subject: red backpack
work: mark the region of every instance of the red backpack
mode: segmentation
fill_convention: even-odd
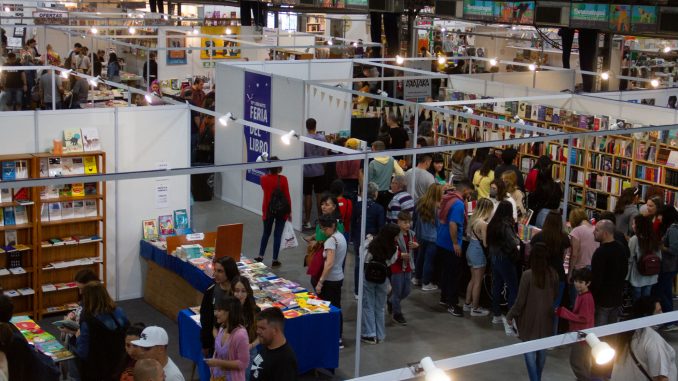
[[[661,270],[661,260],[657,253],[653,252],[644,253],[637,262],[637,266],[638,270],[641,275],[650,276],[659,274]]]

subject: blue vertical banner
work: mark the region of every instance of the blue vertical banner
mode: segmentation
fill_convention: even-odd
[[[271,76],[248,72],[245,72],[244,93],[244,120],[256,123],[270,127],[271,113]],[[270,154],[270,133],[251,127],[245,126],[244,131],[247,156],[247,162],[255,162],[260,155],[265,152]],[[260,177],[266,173],[262,170],[257,169],[247,170],[246,176],[246,180],[256,184],[260,184]]]

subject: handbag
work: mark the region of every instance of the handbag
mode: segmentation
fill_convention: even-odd
[[[298,241],[291,222],[289,220],[285,222],[284,229],[282,235],[282,250],[287,249],[294,248],[298,246]]]
[[[388,276],[389,272],[389,267],[384,263],[377,261],[373,260],[365,263],[364,275],[365,273],[365,280],[374,283],[379,284],[383,284],[386,280]]]
[[[319,279],[322,274],[324,267],[325,262],[324,251],[324,244],[318,242],[309,263],[307,271],[307,274],[311,276],[311,279]],[[334,239],[333,236],[329,238]]]
[[[631,343],[629,343],[629,351],[635,364],[641,372],[646,377],[648,381],[652,381],[653,379],[648,373],[637,358],[631,346]]]

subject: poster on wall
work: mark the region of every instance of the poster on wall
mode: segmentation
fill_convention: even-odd
[[[609,8],[608,4],[575,3],[572,3],[570,22],[570,27],[576,27],[596,29],[606,29],[608,26],[608,14]]]
[[[271,114],[271,76],[248,72],[245,72],[244,91],[244,120],[270,127]],[[245,126],[244,130],[246,149],[247,162],[255,162],[260,155],[265,152],[270,154],[270,134],[269,132]],[[264,170],[254,169],[246,171],[246,180],[256,184],[260,184],[260,177],[265,174]]]
[[[632,8],[631,29],[634,32],[655,32],[657,29],[657,6],[634,5]]]
[[[431,86],[431,78],[421,79],[413,79],[405,80],[403,96],[405,100],[416,101],[431,96],[432,89]],[[431,71],[431,61],[407,61],[407,67],[420,70]],[[420,75],[418,74],[412,73],[411,75]]]
[[[182,65],[187,64],[187,52],[184,50],[167,50],[166,61],[166,65]],[[169,48],[186,48],[186,35],[182,33],[176,32],[166,31],[167,39],[166,46]]]
[[[463,5],[463,17],[466,18],[476,20],[493,21],[494,17],[494,4],[492,1],[480,0],[464,0]]]
[[[616,32],[631,32],[631,5],[613,4],[610,6],[609,29]]]
[[[534,24],[534,17],[535,1],[519,1],[517,2],[503,1],[501,2],[496,2],[494,6],[494,17],[496,21],[505,23],[518,24]]]
[[[368,7],[368,0],[346,0],[346,4],[347,8],[357,8],[364,9]]]
[[[239,46],[239,43],[224,39],[238,35],[240,31],[240,26],[204,26],[200,28],[201,35],[209,35],[215,37],[201,37],[201,45],[200,58],[205,60],[214,59],[233,59],[240,58],[241,54],[240,49],[233,49]],[[216,49],[204,49],[206,48],[218,48]]]
[[[346,4],[345,5],[345,0],[322,0],[321,3],[321,7],[326,8],[345,8]]]

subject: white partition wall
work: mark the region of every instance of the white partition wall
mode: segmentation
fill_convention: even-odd
[[[308,116],[316,119],[318,123],[318,130],[328,133],[336,133],[342,130],[350,129],[350,124],[352,105],[352,95],[342,91],[337,91],[326,89],[321,89],[311,86],[307,91],[308,105],[307,103]],[[341,81],[353,77],[353,66],[351,61],[341,60],[317,60],[310,63],[310,76],[307,78],[314,81],[319,79],[326,80],[336,79],[336,82],[325,82],[326,85],[334,86],[340,85],[345,89],[350,89],[353,83]]]
[[[35,120],[35,113],[31,111],[24,111],[20,112],[0,112],[0,136],[4,137],[0,141],[0,151],[3,154],[17,154],[35,152],[38,148],[36,142],[36,134],[37,130]]]

